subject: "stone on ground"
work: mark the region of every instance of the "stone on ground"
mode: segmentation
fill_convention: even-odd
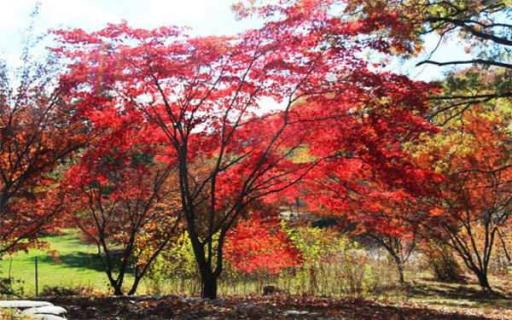
[[[65,315],[67,313],[66,309],[59,306],[54,306],[52,303],[44,301],[17,300],[16,300],[4,300],[0,302],[0,308],[9,308],[13,309],[22,310],[21,314],[29,317],[35,320],[66,320]]]
[[[66,320],[68,319],[59,316],[46,314],[37,314],[35,315],[31,315],[31,319],[38,320]]]
[[[51,305],[53,306],[45,306],[26,309],[21,313],[29,315],[38,314],[43,314],[58,315],[62,315],[67,313],[66,309],[63,308],[59,306],[55,306]]]
[[[49,302],[43,301],[18,300],[2,300],[4,301],[0,301],[0,308],[18,308],[22,309],[27,308],[32,308],[48,306],[53,306],[53,304]]]

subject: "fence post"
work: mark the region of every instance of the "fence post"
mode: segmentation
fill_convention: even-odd
[[[38,258],[39,257],[35,256],[35,295],[37,298],[39,289],[38,282]]]

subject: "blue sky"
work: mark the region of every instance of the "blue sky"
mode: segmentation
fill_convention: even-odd
[[[254,25],[254,21],[237,21],[231,11],[231,6],[234,0],[40,0],[41,8],[35,27],[36,33],[42,33],[48,29],[55,28],[78,27],[91,31],[103,27],[106,23],[126,20],[131,25],[144,28],[150,28],[165,25],[177,25],[190,27],[193,34],[202,35],[216,35],[237,33]],[[0,0],[1,7],[0,16],[0,52],[11,64],[15,64],[20,53],[25,30],[30,22],[29,16],[37,0]],[[390,64],[389,68],[397,72],[405,73],[414,78],[424,80],[439,79],[444,69],[434,66],[413,67],[416,61],[410,61],[406,63],[395,61]],[[433,58],[442,61],[464,58],[465,54],[461,45],[455,40],[444,45],[436,53]],[[427,47],[432,48],[436,42],[436,36],[430,36],[427,40]]]

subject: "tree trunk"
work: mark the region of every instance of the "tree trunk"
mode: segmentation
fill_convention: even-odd
[[[107,276],[109,280],[110,286],[111,286],[113,290],[113,294],[117,296],[121,296],[124,295],[122,288],[123,286],[123,281],[118,278],[116,280],[113,276],[112,271],[107,271]]]
[[[138,288],[140,281],[143,278],[140,276],[136,277],[135,278],[131,288],[128,292],[128,295],[135,295],[136,292]]]
[[[211,299],[216,299],[217,297],[217,283],[218,277],[212,272],[208,270],[204,270],[204,272],[201,272],[201,280],[202,290],[201,294],[202,298]]]
[[[398,273],[400,286],[405,286],[404,266],[407,259],[402,257],[401,254],[402,247],[401,240],[396,238],[389,238],[386,242],[386,237],[382,237],[374,236],[370,235],[370,237],[377,241],[388,253],[392,260],[395,264]],[[411,254],[409,253],[407,256]]]
[[[397,253],[391,250],[388,250],[388,251],[392,257],[392,258],[395,263],[397,270],[399,278],[399,283],[402,287],[403,286],[405,285],[404,266],[404,262]]]
[[[488,276],[486,272],[481,271],[481,272],[476,273],[479,283],[483,291],[488,292],[492,292],[492,289],[490,285],[488,280]]]
[[[114,295],[117,296],[122,296],[125,294],[122,291],[122,285],[113,285]]]
[[[402,262],[401,261],[397,261],[396,263],[399,276],[399,282],[401,286],[404,286],[405,282],[404,271],[404,266]]]

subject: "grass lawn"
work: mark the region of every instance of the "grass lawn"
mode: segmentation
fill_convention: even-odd
[[[23,289],[25,295],[30,296],[35,294],[34,266],[35,258],[38,257],[39,283],[39,293],[44,286],[51,286],[74,287],[81,286],[92,287],[97,290],[108,291],[108,281],[105,274],[102,271],[102,266],[101,262],[96,255],[97,250],[96,246],[85,243],[80,240],[75,230],[66,230],[62,235],[45,237],[41,239],[48,244],[46,248],[40,249],[32,249],[27,252],[20,252],[10,256],[5,256],[0,263],[0,275],[6,278],[9,274],[9,269],[12,278],[23,281],[20,285]]]

